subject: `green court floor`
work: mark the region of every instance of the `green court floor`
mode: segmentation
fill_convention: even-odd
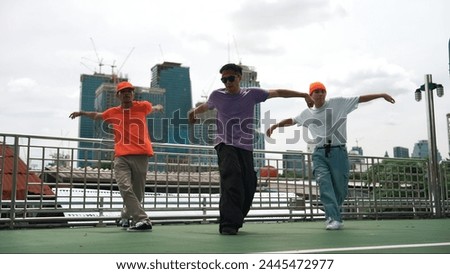
[[[419,220],[379,220],[345,221],[345,229],[337,231],[325,231],[323,221],[312,222],[274,223],[246,223],[236,236],[225,236],[218,234],[218,224],[155,224],[152,232],[127,232],[115,226],[97,227],[53,228],[0,230],[0,254],[128,254],[132,253],[147,254],[194,254],[269,253],[362,253],[366,254],[389,253],[403,254],[408,253],[441,253],[450,254],[450,219],[421,219]]]

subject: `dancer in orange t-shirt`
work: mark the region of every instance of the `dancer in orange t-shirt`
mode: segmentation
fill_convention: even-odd
[[[153,106],[149,101],[134,101],[134,87],[128,82],[124,81],[117,85],[116,94],[121,103],[119,106],[110,108],[102,113],[98,112],[88,112],[82,111],[70,113],[69,118],[73,119],[80,116],[86,116],[94,120],[103,120],[108,123],[113,125],[115,149],[114,170],[117,184],[124,202],[124,206],[121,213],[120,225],[130,231],[151,231],[152,225],[149,218],[141,204],[145,190],[146,177],[148,166],[148,158],[153,156],[153,150],[149,134],[146,120],[146,116],[151,113],[157,111],[163,112],[163,105],[157,105]],[[130,226],[130,218],[132,219],[134,225]]]

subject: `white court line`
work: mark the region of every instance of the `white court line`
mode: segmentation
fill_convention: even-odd
[[[263,252],[266,253],[276,254],[303,253],[321,253],[345,251],[371,250],[383,249],[387,249],[410,248],[424,247],[445,246],[450,246],[450,242],[443,242],[441,243],[434,243],[416,244],[394,245],[373,246],[357,247],[334,248],[315,249],[295,250],[287,251],[267,252]]]

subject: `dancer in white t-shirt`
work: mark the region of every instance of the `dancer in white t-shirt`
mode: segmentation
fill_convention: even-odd
[[[304,140],[310,144],[314,144],[315,148],[312,156],[313,164],[313,172],[320,189],[320,198],[325,210],[326,224],[326,230],[340,230],[343,226],[341,214],[341,207],[347,195],[348,190],[349,164],[346,146],[347,134],[346,130],[347,115],[358,107],[359,103],[367,102],[375,99],[382,98],[391,103],[395,103],[395,100],[389,95],[385,93],[364,95],[363,96],[346,98],[340,97],[325,100],[327,94],[325,86],[319,82],[315,82],[310,85],[310,95],[314,101],[314,107],[306,109],[294,118],[285,119],[280,122],[273,125],[267,130],[266,134],[269,138],[277,127],[283,127],[295,125],[307,127],[313,139]]]

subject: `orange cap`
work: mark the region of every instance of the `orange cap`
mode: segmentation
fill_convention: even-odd
[[[310,88],[309,93],[311,96],[312,94],[315,90],[325,90],[326,92],[326,89],[324,85],[320,82],[314,82],[310,84]]]
[[[126,89],[130,89],[134,90],[135,89],[133,85],[132,87],[132,84],[126,81],[125,81],[118,83],[116,89],[116,93],[119,93],[121,90]]]

